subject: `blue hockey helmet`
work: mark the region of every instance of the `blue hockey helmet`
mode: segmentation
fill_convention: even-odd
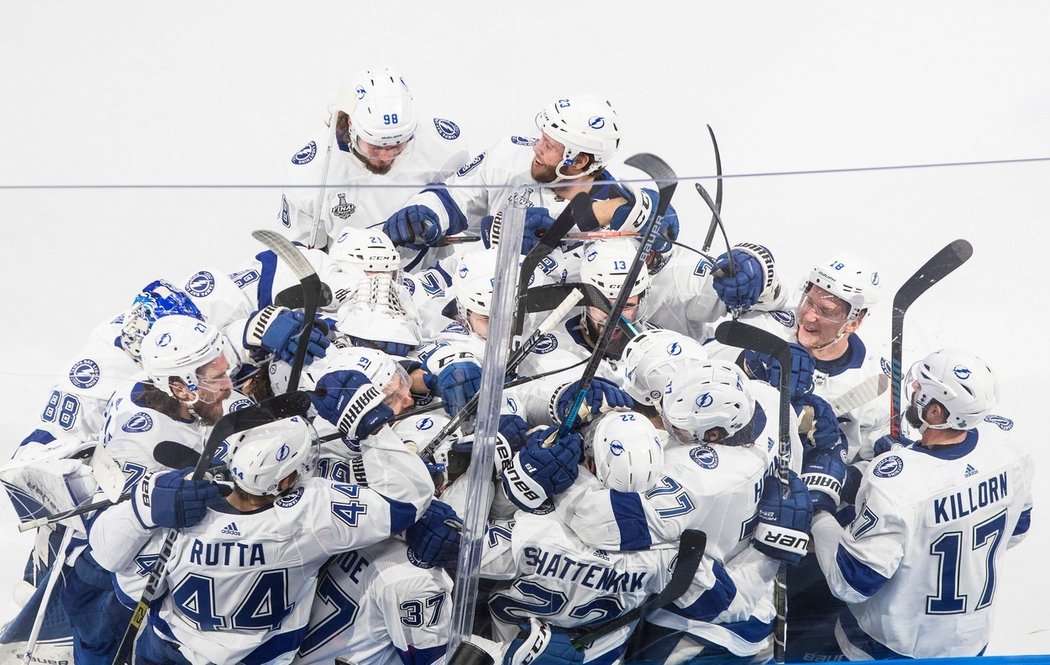
[[[119,345],[137,362],[141,363],[141,342],[157,319],[174,314],[184,315],[203,321],[204,317],[188,295],[182,290],[165,280],[161,279],[148,283],[134,299],[131,306],[122,316],[122,326]]]

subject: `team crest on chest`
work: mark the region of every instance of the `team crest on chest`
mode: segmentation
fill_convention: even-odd
[[[903,459],[896,455],[892,455],[883,459],[877,463],[877,465],[873,472],[876,477],[885,478],[890,478],[899,474],[903,468]]]
[[[349,218],[356,210],[356,205],[347,202],[346,199],[347,193],[337,193],[338,203],[332,207],[331,211],[332,215],[345,220]]]

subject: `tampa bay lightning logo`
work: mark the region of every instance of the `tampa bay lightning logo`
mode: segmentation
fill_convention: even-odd
[[[678,342],[672,342],[666,349],[666,353],[670,356],[677,356],[681,354],[682,348]]]
[[[586,255],[586,259],[589,263],[590,262],[595,260],[597,256],[597,251],[595,250],[590,250]]]
[[[556,336],[550,332],[541,336],[533,349],[533,353],[540,354],[545,354],[554,351],[558,346],[558,341]]]
[[[167,347],[171,343],[172,339],[171,335],[168,333],[164,333],[156,340],[156,346],[162,348]]]
[[[899,474],[903,468],[903,461],[898,455],[891,455],[879,461],[876,466],[873,472],[874,475],[881,478],[890,478]]]
[[[291,162],[296,165],[303,165],[308,163],[313,160],[317,153],[317,146],[315,141],[310,141],[307,145],[293,155],[291,159]]]
[[[425,431],[433,428],[434,422],[432,418],[428,417],[423,417],[417,421],[415,426],[417,430],[421,431]]]
[[[691,449],[689,453],[690,459],[700,467],[706,469],[713,469],[717,467],[719,463],[718,453],[708,445],[700,445]]]
[[[870,277],[871,283],[874,287],[878,285],[880,281],[880,277],[878,272],[873,272]]]
[[[283,496],[275,502],[276,505],[283,508],[287,508],[295,505],[302,498],[304,491],[304,487],[301,486],[296,488],[289,493]]]
[[[275,455],[275,459],[278,461],[282,461],[286,459],[290,454],[290,448],[287,444],[283,444],[278,450]]]
[[[465,279],[469,273],[469,268],[465,265],[461,265],[458,270],[458,275],[461,279]]]
[[[210,272],[202,269],[190,277],[187,281],[185,288],[186,292],[195,297],[204,297],[212,293],[215,287],[215,280],[214,275]]]
[[[954,375],[961,380],[965,381],[970,377],[972,373],[970,369],[962,365],[956,365],[953,369]]]
[[[506,408],[507,412],[511,415],[515,415],[519,412],[518,406],[516,400],[512,397],[506,397]]]
[[[455,140],[460,136],[461,130],[457,124],[450,120],[438,118],[434,118],[434,125],[439,135],[446,140]]]
[[[458,169],[457,174],[458,176],[462,177],[464,176],[480,164],[483,160],[485,156],[485,153],[480,153],[469,163]]]
[[[140,433],[148,431],[153,427],[153,420],[150,415],[144,412],[139,412],[130,417],[121,428],[124,432],[131,433]]]
[[[600,116],[593,116],[588,120],[588,124],[590,128],[595,129],[601,129],[605,126],[606,122],[604,117]]]
[[[794,312],[781,310],[778,310],[770,312],[770,316],[779,323],[785,327],[790,328],[794,328],[796,324],[796,316]]]
[[[1004,431],[1008,431],[1012,429],[1014,425],[1014,421],[1001,415],[990,414],[985,417],[983,421],[994,424]]]
[[[696,398],[695,403],[700,408],[705,408],[711,406],[714,402],[713,398],[709,392],[705,392]]]
[[[76,387],[84,389],[90,388],[96,385],[100,379],[100,367],[96,362],[89,358],[85,358],[74,363],[69,372],[69,380]]]
[[[538,144],[538,138],[533,137],[529,137],[519,136],[515,135],[510,137],[511,142],[516,145],[525,146],[529,147],[534,146]]]
[[[244,409],[252,405],[252,401],[247,398],[241,398],[231,403],[227,410],[227,413],[230,413]]]
[[[616,456],[620,456],[625,452],[623,444],[618,440],[613,440],[609,445],[609,450],[612,455]]]
[[[408,560],[411,564],[419,568],[426,569],[430,569],[435,567],[433,564],[423,560],[418,557],[410,547],[406,552]]]
[[[402,281],[403,285],[407,290],[410,296],[414,295],[416,287],[414,280],[407,277],[404,277]]]

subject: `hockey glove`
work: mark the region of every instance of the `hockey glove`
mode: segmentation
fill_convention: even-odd
[[[450,416],[455,416],[466,404],[480,389],[482,370],[475,356],[470,351],[459,351],[448,345],[439,345],[422,358],[423,380],[429,391],[437,394],[442,398],[445,411]]]
[[[549,209],[542,207],[528,207],[525,212],[525,219],[521,250],[521,254],[526,254],[532,250],[540,242],[544,235],[554,223],[554,219],[549,213]]]
[[[587,423],[592,415],[623,407],[630,408],[634,407],[634,401],[629,394],[611,382],[598,378],[594,378],[584,397],[578,416],[578,422]],[[567,417],[568,411],[571,407],[579,389],[579,382],[577,381],[562,386],[553,393],[550,403],[550,416],[554,422],[563,423]]]
[[[577,433],[571,433],[554,441],[550,448],[543,447],[547,440],[557,436],[558,428],[551,427],[535,430],[528,438],[525,445],[514,457],[511,464],[504,472],[502,482],[508,496],[514,504],[526,511],[537,511],[546,500],[567,489],[576,479],[582,454],[582,439]]]
[[[444,235],[437,213],[425,205],[410,205],[395,212],[383,224],[383,232],[389,237],[395,246],[405,246],[415,250],[420,250],[433,245],[440,241]]]
[[[382,390],[372,384],[364,374],[355,370],[339,370],[322,376],[310,398],[319,415],[338,428],[343,435],[352,439],[363,439],[387,422],[394,415],[392,409],[383,403],[385,396]]]
[[[187,467],[176,471],[147,473],[137,484],[132,493],[132,504],[134,512],[142,524],[148,528],[162,527],[179,529],[195,525],[205,516],[208,503],[219,498],[220,494],[218,487],[206,480],[191,480],[186,477],[192,474],[193,468]]]
[[[517,415],[504,414],[500,416],[496,438],[494,462],[497,482],[504,471],[511,465],[514,455],[524,446],[529,428],[527,422]],[[471,435],[455,441],[451,444],[448,459],[448,467],[450,475],[460,475],[465,472],[469,465],[473,449],[474,437]]]
[[[573,647],[570,634],[534,617],[529,619],[527,624],[522,624],[519,635],[509,644],[501,665],[581,665],[584,661],[585,650],[578,650]]]
[[[637,195],[624,185],[621,189],[628,201],[614,211],[609,226],[615,230],[634,231],[641,235],[647,232],[649,224],[653,222],[660,195],[655,190],[644,188]],[[660,254],[667,254],[673,246],[668,240],[676,240],[679,234],[679,221],[674,207],[668,206],[657,230],[652,249]]]
[[[767,476],[764,481],[762,494],[758,507],[758,523],[752,537],[753,546],[767,556],[796,566],[806,554],[812,517],[812,512],[809,493],[804,483],[793,471],[788,470],[789,480],[788,496],[784,498],[778,479],[774,476]]]
[[[790,343],[792,358],[790,388],[791,401],[795,401],[813,391],[813,375],[815,368],[815,362],[808,350],[796,343]],[[745,350],[744,354],[745,368],[754,378],[766,382],[775,387],[779,387],[780,377],[780,364],[778,360],[768,355],[752,350]]]
[[[873,446],[875,456],[903,447],[910,447],[915,442],[901,435],[895,438],[890,435],[885,435],[876,440]]]
[[[749,309],[755,305],[767,290],[772,290],[775,282],[774,261],[771,253],[764,246],[748,243],[742,243],[732,248],[731,252],[721,254],[716,261],[712,284],[719,298],[729,310]],[[734,264],[731,270],[729,259],[730,253]]]
[[[420,519],[405,531],[405,537],[408,547],[408,554],[414,564],[429,567],[455,568],[459,549],[462,521],[451,506],[435,499],[430,504]]]
[[[484,247],[488,249],[498,245],[501,227],[502,213],[497,213],[496,217],[492,215],[487,215],[481,218],[480,223],[480,233]]]
[[[278,359],[289,363],[293,363],[304,321],[303,313],[272,305],[260,309],[249,317],[243,330],[243,346],[250,351],[262,350],[273,353]],[[306,365],[311,364],[314,358],[325,356],[330,342],[325,335],[326,329],[314,327],[310,333],[305,360]]]
[[[809,451],[804,457],[801,478],[809,491],[811,503],[814,511],[822,510],[832,513],[836,511],[840,502],[847,474],[846,457],[847,453],[846,446],[842,443],[828,450]]]
[[[840,442],[843,436],[833,409],[825,400],[813,394],[807,394],[791,402],[799,418],[799,433],[802,443],[807,446],[809,450],[824,451],[829,450]]]

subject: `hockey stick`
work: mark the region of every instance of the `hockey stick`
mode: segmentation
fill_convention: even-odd
[[[310,240],[310,246],[315,248],[319,245],[318,240],[321,218],[321,207],[324,201],[324,195],[326,188],[332,152],[336,139],[339,112],[337,108],[333,108],[330,117],[330,123],[325,157],[322,168],[322,177],[315,203],[313,222],[313,228]],[[328,234],[326,229],[324,246],[328,245]]]
[[[49,515],[25,522],[18,525],[18,531],[23,532],[62,521],[66,519],[114,505],[130,498],[131,493],[121,494],[116,500],[105,499],[100,501],[85,504],[69,510]]]
[[[736,274],[736,268],[732,253],[731,248],[724,225],[720,216],[720,202],[712,201],[710,194],[698,181],[695,185],[696,190],[708,206],[712,213],[712,226],[709,230],[709,236],[713,233],[712,229],[716,226],[721,229],[726,248],[726,252],[728,264],[729,274],[732,275]],[[710,249],[710,243],[706,240],[702,251],[705,253]],[[735,319],[739,314],[739,312],[733,312]]]
[[[572,645],[579,650],[589,647],[599,638],[615,631],[636,621],[641,621],[650,611],[666,606],[681,597],[690,587],[699,567],[706,548],[707,537],[705,532],[694,529],[685,529],[682,534],[674,568],[669,581],[662,591],[648,599],[637,607],[608,622],[577,635],[572,641]]]
[[[966,239],[958,239],[948,244],[927,261],[921,268],[898,289],[894,297],[891,326],[891,373],[890,436],[896,438],[900,437],[901,419],[901,404],[903,337],[904,318],[908,310],[915,301],[931,287],[963,264],[972,256],[973,250],[972,246]]]
[[[302,284],[298,284],[289,287],[278,293],[273,299],[273,305],[286,307],[290,309],[301,309],[305,307],[306,303],[306,297],[303,290]],[[320,284],[321,291],[320,298],[320,302],[327,304],[331,303],[333,295],[331,289],[326,283],[322,282]]]
[[[313,267],[301,252],[288,240],[276,232],[265,230],[252,231],[252,237],[266,245],[293,270],[300,281],[304,303],[303,326],[298,339],[298,344],[290,372],[287,391],[292,392],[297,389],[317,311],[322,291],[322,284]]]
[[[28,665],[34,661],[33,654],[50,600],[59,577],[63,575],[63,569],[66,556],[66,551],[72,539],[74,529],[67,527],[64,533],[50,570],[44,592],[40,601],[40,606],[34,619],[27,644],[25,653],[22,659],[22,665]]]
[[[677,176],[666,162],[652,154],[641,153],[624,160],[627,165],[640,169],[659,185],[659,201],[653,220],[648,227],[623,284],[608,315],[608,320],[618,320],[621,316],[633,286],[639,275],[657,236],[664,215],[677,186]],[[558,433],[558,439],[569,432],[574,424],[587,393],[617,327],[606,324],[596,343],[589,362],[579,382],[575,396]]]
[[[782,494],[786,499],[789,490],[790,438],[790,414],[791,352],[788,342],[772,333],[737,321],[726,321],[717,327],[715,333],[717,341],[728,345],[756,351],[776,358],[780,362],[778,440],[776,474],[781,487]],[[774,601],[776,612],[776,619],[774,627],[774,661],[783,664],[786,650],[787,626],[786,563],[780,562],[774,581]]]
[[[719,148],[713,130],[709,124],[707,125],[713,148],[715,157],[717,181],[716,190],[716,195],[713,207],[716,214],[712,217],[704,242],[702,249],[705,254],[710,250],[716,226],[721,226],[720,220],[717,216],[721,210],[723,190],[722,167]],[[700,184],[696,183],[698,193],[707,200],[706,191],[704,191]]]
[[[550,313],[524,342],[514,351],[508,360],[505,372],[509,374],[513,373],[535,347],[543,336],[555,328],[583,297],[583,291],[574,288],[558,307],[554,308]],[[472,415],[477,408],[480,397],[480,392],[474,395],[418,454],[425,459],[431,456],[444,439],[450,435],[468,418]],[[525,308],[520,306],[520,310],[524,313]]]
[[[234,434],[278,420],[294,416],[305,416],[312,405],[306,392],[295,391],[273,397],[259,404],[244,408],[225,415],[214,425],[194,468],[191,479],[196,481],[202,479],[215,453],[222,442]],[[113,665],[129,665],[134,643],[146,617],[150,606],[159,597],[157,592],[179,531],[171,528],[167,533],[156,562],[151,571],[141,598],[135,608],[113,660]]]

